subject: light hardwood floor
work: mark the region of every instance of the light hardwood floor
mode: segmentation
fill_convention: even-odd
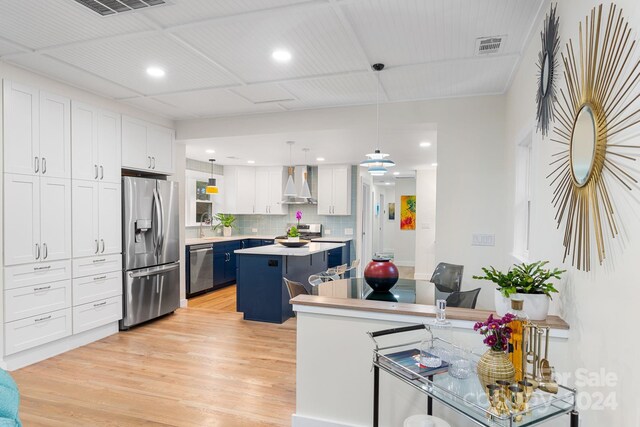
[[[235,287],[230,287],[189,301],[189,307],[152,323],[113,336],[14,372],[21,394],[20,414],[25,427],[41,426],[288,426],[295,407],[295,317],[281,325],[242,321],[241,314],[235,312]]]

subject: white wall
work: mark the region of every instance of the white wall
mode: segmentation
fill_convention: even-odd
[[[547,259],[554,265],[568,268],[566,284],[562,287],[557,308],[571,326],[569,345],[569,374],[575,375],[576,369],[585,368],[591,373],[595,373],[595,380],[602,382],[601,369],[617,377],[612,383],[589,386],[578,384],[583,404],[598,402],[601,395],[609,399],[601,409],[590,406],[581,410],[582,426],[640,426],[640,410],[637,393],[632,387],[640,381],[640,372],[635,366],[640,347],[637,337],[637,329],[640,319],[637,303],[639,295],[637,263],[640,256],[640,203],[628,197],[628,191],[618,186],[612,186],[612,197],[617,200],[616,213],[621,218],[626,236],[624,244],[619,237],[603,266],[593,265],[591,274],[577,271],[568,264],[562,264],[562,229],[557,229],[554,220],[555,212],[551,204],[553,190],[545,177],[550,171],[551,154],[557,151],[556,145],[536,134],[533,143],[534,168],[533,209],[530,255],[530,260]],[[531,129],[535,116],[536,64],[539,42],[538,35],[543,26],[540,22],[536,28],[536,36],[529,45],[506,98],[506,133],[509,150],[507,154],[508,163],[513,164],[516,143]],[[592,0],[564,0],[557,3],[557,13],[560,19],[560,37],[562,52],[570,37],[577,48],[578,24],[599,2]],[[617,0],[616,3],[634,31],[640,30],[640,3],[635,0]],[[509,208],[513,206],[513,189],[511,183],[507,192],[510,197]],[[514,170],[510,168],[507,182],[514,183]],[[618,403],[618,409],[613,411],[606,403]],[[626,144],[639,144],[640,138],[636,138]],[[563,87],[563,77],[559,76],[559,87]]]
[[[435,267],[435,256],[436,214],[436,205],[437,197],[436,193],[437,181],[437,169],[429,169],[427,170],[418,170],[416,174],[416,181],[417,209],[416,216],[417,222],[416,226],[415,253],[415,278],[422,280],[429,280]]]
[[[186,192],[186,177],[185,173],[186,161],[186,147],[184,143],[176,143],[174,149],[174,175],[171,176],[170,179],[179,183],[179,212],[180,218],[179,223],[183,225],[185,222],[185,212],[186,204],[185,200]],[[185,252],[186,227],[180,226],[179,242],[180,248],[180,258],[181,262],[180,269],[180,292],[181,306],[186,306],[186,282],[185,263],[186,261],[184,256]]]
[[[397,178],[395,188],[396,217],[398,218],[394,225],[395,232],[394,233],[394,249],[395,263],[400,266],[407,266],[414,267],[416,258],[415,248],[416,238],[416,230],[400,230],[401,204],[401,196],[410,195],[416,195],[416,178]],[[416,205],[420,204],[422,200],[416,199]]]
[[[479,97],[385,104],[385,113],[380,119],[380,128],[415,124],[436,123],[438,131],[438,154],[435,262],[445,261],[465,265],[464,287],[470,286],[471,276],[481,272],[480,267],[491,264],[502,268],[509,264],[510,235],[507,209],[508,169],[505,143],[505,98],[498,96]],[[360,106],[296,111],[248,116],[183,121],[177,122],[177,138],[184,139],[317,130],[350,128],[356,125],[372,125],[372,106]],[[471,247],[471,237],[474,232],[490,233],[496,235],[496,247]],[[483,283],[478,307],[493,308],[492,286]],[[361,208],[361,196],[358,194],[358,213]]]

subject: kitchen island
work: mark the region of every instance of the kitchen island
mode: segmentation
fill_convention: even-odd
[[[308,281],[309,276],[326,270],[328,261],[328,251],[345,246],[345,243],[320,243],[312,242],[306,246],[298,248],[289,248],[279,244],[236,250],[237,274],[237,311],[244,313],[244,320],[250,320],[277,323],[282,323],[294,315],[289,301],[289,295],[283,282],[283,278],[299,282],[309,288]]]

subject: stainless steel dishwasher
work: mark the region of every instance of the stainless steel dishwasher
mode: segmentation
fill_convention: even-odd
[[[189,247],[189,280],[187,292],[188,297],[213,289],[214,284],[214,265],[213,246],[210,242],[209,244],[193,245]]]

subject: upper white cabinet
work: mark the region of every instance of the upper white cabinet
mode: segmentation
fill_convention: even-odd
[[[121,252],[121,184],[83,181],[73,181],[73,257],[94,256],[100,254],[112,254]]]
[[[41,91],[6,80],[3,83],[4,121],[4,172],[11,173],[47,176],[57,178],[71,178],[70,131],[70,99]]]
[[[318,215],[351,215],[351,165],[328,165],[318,167]]]
[[[12,174],[4,174],[4,265],[13,265],[43,261],[51,261],[71,258],[71,180],[64,179]]]
[[[115,183],[120,183],[121,161],[121,119],[119,114],[98,109],[89,105],[73,102],[72,109],[72,148],[73,172],[72,177],[76,179],[100,181]]]
[[[224,172],[225,184],[225,206],[227,213],[240,214],[282,215],[288,212],[287,206],[282,204],[284,180],[284,169],[280,167],[256,167],[234,166],[225,166]]]
[[[122,116],[122,167],[132,169],[144,170],[164,174],[171,174],[173,171],[173,154],[174,132],[172,129],[165,128],[134,118]]]

